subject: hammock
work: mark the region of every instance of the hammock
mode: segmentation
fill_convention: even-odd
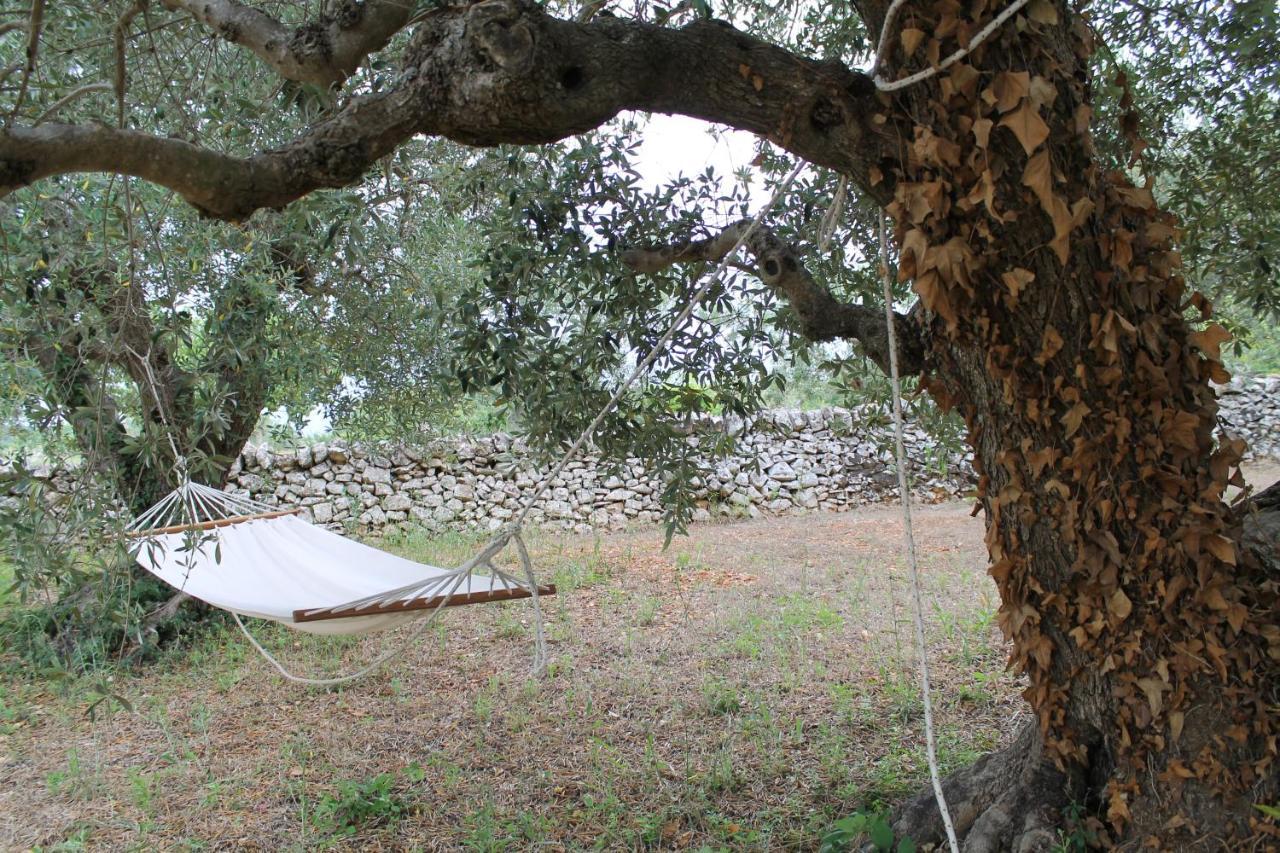
[[[442,607],[532,597],[542,636],[537,596],[555,594],[555,585],[537,585],[522,540],[517,545],[525,576],[521,579],[499,569],[492,561],[519,533],[513,528],[502,531],[478,554],[453,570],[403,559],[312,525],[297,516],[297,510],[284,511],[244,497],[233,495],[187,480],[130,525],[126,534],[135,541],[130,551],[141,566],[177,590],[234,614],[276,621],[301,631],[323,634],[362,634],[395,627],[418,618],[434,616]]]

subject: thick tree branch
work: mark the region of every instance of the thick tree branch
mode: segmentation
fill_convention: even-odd
[[[757,275],[766,285],[787,299],[800,322],[801,332],[814,342],[841,339],[858,341],[868,356],[885,372],[889,369],[887,332],[882,308],[846,303],[836,299],[829,289],[814,279],[792,247],[767,228],[758,228],[747,240],[746,247],[754,255]],[[687,242],[668,247],[628,250],[622,254],[622,261],[638,272],[657,272],[674,264],[698,261],[718,262],[733,248],[750,223],[744,220],[730,226],[717,235],[703,240]],[[919,374],[924,368],[923,332],[912,314],[895,314],[896,329],[899,342],[900,371],[905,375]]]
[[[284,78],[325,87],[345,81],[367,55],[380,49],[409,22],[412,9],[411,0],[344,0],[336,11],[315,22],[292,28],[256,9],[233,0],[163,0],[164,6],[174,11],[186,12],[214,31],[219,37],[247,48],[266,62]]]
[[[345,186],[359,178],[367,168],[414,133],[414,109],[404,109],[400,99],[391,93],[360,100],[336,117],[316,125],[288,146],[245,158],[224,154],[186,141],[111,127],[45,123],[36,128],[16,127],[0,134],[0,196],[47,176],[76,172],[99,171],[133,175],[174,190],[206,215],[230,221],[242,221],[258,209],[281,207],[319,188]]]
[[[526,0],[489,0],[475,5],[444,7],[424,18],[408,50],[399,82],[385,93],[356,100],[337,115],[310,128],[287,146],[240,159],[183,141],[99,127],[46,124],[36,128],[16,127],[0,134],[0,196],[46,176],[81,171],[104,171],[135,175],[171,188],[210,216],[237,221],[264,207],[280,207],[316,189],[348,185],[377,160],[416,133],[439,135],[472,145],[546,143],[589,130],[627,109],[682,114],[758,133],[813,163],[833,168],[865,183],[873,165],[897,156],[901,138],[896,128],[872,120],[881,110],[870,81],[837,63],[815,63],[717,22],[701,21],[678,30],[604,16],[583,24],[551,18]],[[866,189],[885,201],[892,189],[882,182]]]

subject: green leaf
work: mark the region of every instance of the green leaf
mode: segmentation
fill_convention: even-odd
[[[877,815],[872,820],[868,832],[870,839],[878,851],[889,853],[893,850],[894,833],[891,827],[883,817]]]

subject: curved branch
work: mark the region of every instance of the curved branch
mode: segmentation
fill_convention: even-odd
[[[0,196],[45,176],[82,171],[103,171],[135,175],[171,188],[208,215],[237,221],[264,207],[279,207],[319,188],[345,186],[415,133],[438,135],[471,145],[547,143],[595,128],[625,109],[683,114],[760,134],[811,162],[846,173],[884,203],[893,191],[886,181],[869,187],[871,167],[898,155],[899,133],[872,118],[880,109],[870,80],[835,63],[814,63],[718,22],[700,21],[678,30],[603,16],[584,24],[551,18],[528,0],[490,0],[473,5],[444,7],[424,17],[406,55],[400,79],[385,93],[355,100],[335,116],[308,129],[286,147],[237,158],[180,140],[94,126],[45,125],[0,131]]]
[[[756,260],[755,274],[769,287],[786,298],[800,322],[802,333],[812,341],[845,339],[858,341],[869,358],[887,373],[889,362],[887,331],[882,308],[841,302],[807,270],[793,247],[782,240],[770,229],[762,227],[754,232],[745,244]],[[622,261],[637,272],[654,273],[677,263],[719,261],[730,251],[750,223],[745,220],[731,225],[715,236],[702,240],[685,242],[674,246],[627,250],[622,255]],[[922,332],[912,313],[894,315],[899,343],[900,371],[905,375],[920,374],[924,368],[924,352]]]
[[[413,3],[406,0],[345,0],[336,12],[313,23],[291,28],[260,11],[233,0],[161,0],[167,9],[187,13],[214,31],[219,37],[247,48],[266,62],[282,76],[295,81],[326,87],[346,81],[367,55],[380,49],[409,22]]]
[[[45,177],[76,172],[98,171],[132,175],[172,189],[206,215],[229,221],[242,221],[259,209],[281,207],[317,189],[346,186],[359,178],[373,162],[392,151],[415,132],[415,110],[402,108],[394,92],[357,101],[333,119],[318,124],[285,147],[242,159],[181,140],[97,125],[42,124],[38,127],[16,127],[0,133],[0,196]]]

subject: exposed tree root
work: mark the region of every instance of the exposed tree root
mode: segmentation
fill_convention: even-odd
[[[1024,727],[1013,744],[948,777],[942,784],[955,827],[965,853],[1028,853],[1051,850],[1059,837],[1064,810],[1084,790],[1083,779],[1066,775],[1044,760],[1038,728],[1032,723]],[[927,788],[902,807],[893,824],[898,838],[910,838],[919,845],[945,843],[943,828],[932,790]]]

